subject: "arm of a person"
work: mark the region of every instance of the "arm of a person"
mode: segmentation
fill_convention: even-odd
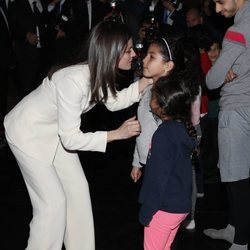
[[[141,175],[141,169],[142,167],[139,161],[139,156],[137,146],[136,144],[135,147],[133,157],[132,167],[130,175],[133,181],[136,182],[140,179]]]
[[[136,137],[136,144],[139,161],[140,162],[144,164],[146,164],[147,156],[148,156],[148,152],[151,146],[151,143],[152,137],[154,133],[157,129],[161,121],[157,122],[154,117],[151,111],[149,103],[150,103],[151,95],[151,88],[147,88],[145,91],[141,100],[138,107],[137,114],[138,119],[141,125],[141,131],[140,135]]]
[[[152,79],[142,78],[140,80],[133,83],[127,88],[125,88],[121,91],[117,91],[116,96],[117,97],[113,97],[112,93],[109,91],[108,96],[108,98],[105,104],[106,107],[111,111],[115,111],[120,110],[126,108],[130,106],[134,103],[139,101],[141,96],[141,94],[143,91],[147,86],[152,84]]]
[[[80,128],[81,124],[82,105],[85,101],[88,105],[89,99],[88,97],[89,93],[87,80],[83,78],[79,81],[79,77],[73,72],[72,74],[68,74],[64,75],[63,79],[59,77],[57,80],[58,84],[56,85],[57,95],[58,124],[58,132],[64,147],[70,150],[74,150],[95,151],[105,152],[107,142],[110,142],[116,140],[126,139],[139,134],[140,132],[140,125],[138,121],[133,117],[127,120],[118,128],[107,132],[105,131],[99,131],[92,133],[83,133]],[[85,84],[81,83],[85,81],[87,82]]]
[[[151,97],[151,89],[149,86],[144,92],[144,93],[138,107],[137,114],[139,122],[140,120],[141,127],[141,131],[140,135],[136,137],[136,143],[133,158],[131,174],[132,179],[136,182],[140,177],[141,175],[141,164],[139,163],[146,164],[147,157],[148,153],[150,147],[153,134],[156,130],[158,126],[158,124],[153,116],[149,105]]]
[[[80,130],[82,109],[81,107],[83,99],[87,98],[86,93],[79,81],[75,78],[71,75],[66,75],[63,79],[59,78],[55,79],[58,83],[56,85],[57,97],[56,102],[58,114],[58,133],[60,137],[62,143],[66,149],[71,150],[96,151],[105,152],[106,148],[107,140],[107,132],[103,131],[100,131],[92,133],[84,133]],[[88,86],[87,82],[84,86]],[[82,79],[83,82],[87,80]]]
[[[215,63],[208,72],[206,76],[206,82],[208,89],[215,89],[221,86],[225,81],[227,74],[230,70],[232,68],[235,74],[236,73],[237,75],[237,68],[232,67],[239,56],[240,57],[243,52],[244,54],[244,52],[246,48],[246,40],[243,34],[232,30],[228,30],[225,35],[223,43],[223,49],[221,50],[219,58],[217,59]]]

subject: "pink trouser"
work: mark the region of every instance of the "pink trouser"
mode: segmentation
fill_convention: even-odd
[[[170,213],[162,211],[159,210],[153,217],[149,225],[149,226],[144,228],[144,250],[170,250],[175,237],[179,227],[181,223],[186,217],[189,213],[182,214],[178,214]]]

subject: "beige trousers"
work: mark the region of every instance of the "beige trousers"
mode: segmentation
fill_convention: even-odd
[[[30,233],[28,243],[27,250],[61,250],[63,242],[67,250],[95,250],[94,230],[92,210],[88,184],[78,156],[76,152],[68,152],[59,144],[54,160],[52,164],[42,162],[27,155],[15,146],[9,143],[10,148],[15,156],[21,171],[29,193],[33,209],[33,217],[30,226]]]

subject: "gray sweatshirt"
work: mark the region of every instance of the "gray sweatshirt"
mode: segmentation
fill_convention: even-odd
[[[161,120],[154,117],[151,111],[150,107],[151,91],[151,87],[153,86],[148,86],[144,91],[138,107],[137,115],[140,122],[141,127],[141,131],[140,135],[136,138],[136,144],[134,152],[133,160],[132,165],[137,167],[141,167],[140,163],[145,164],[146,164],[147,157],[151,142],[152,137],[158,126],[161,122]]]
[[[158,127],[162,123],[161,119],[152,114],[150,106],[151,90],[152,86],[148,86],[144,91],[138,107],[137,114],[141,127],[141,131],[140,135],[136,139],[136,143],[134,152],[132,165],[138,167],[142,167],[140,163],[146,164],[149,149],[151,148],[151,140],[154,133]],[[201,91],[201,87],[199,93],[195,100],[192,104],[191,111],[192,117],[191,115],[191,120],[199,136],[201,133],[199,123],[200,125],[200,117]]]
[[[238,107],[250,106],[250,27],[250,2],[246,1],[244,5],[239,9],[235,16],[234,25],[229,28],[225,34],[222,46],[222,50],[219,57],[214,64],[207,74],[206,79],[206,84],[209,89],[215,89],[221,86],[225,79],[227,72],[232,68],[233,72],[237,74],[237,77],[232,81],[223,85],[221,92],[220,107],[221,110],[231,110]]]

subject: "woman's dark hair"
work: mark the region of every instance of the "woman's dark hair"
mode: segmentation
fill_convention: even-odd
[[[108,97],[108,87],[114,97],[116,94],[116,86],[115,82],[118,71],[118,66],[120,59],[124,53],[129,40],[132,38],[132,34],[126,25],[122,23],[114,22],[108,20],[104,20],[97,24],[93,29],[90,35],[84,41],[81,49],[79,49],[78,56],[67,62],[53,66],[49,73],[49,77],[51,78],[52,74],[58,70],[62,68],[76,64],[83,63],[88,63],[89,68],[90,72],[90,76],[91,96],[90,103],[94,103],[105,102]]]
[[[161,109],[162,115],[168,117],[173,120],[178,120],[182,122],[186,127],[191,137],[196,137],[196,134],[194,128],[191,124],[191,109],[192,97],[188,88],[187,89],[188,84],[187,82],[188,80],[171,75],[172,76],[165,76],[158,79],[156,83],[152,89],[152,98],[156,98],[155,99]]]
[[[126,47],[129,40],[132,36],[128,28],[125,24],[107,21],[102,21],[94,28],[91,34],[89,39],[88,62],[90,73],[91,92],[92,94],[90,102],[94,103],[102,102],[106,102],[108,95],[107,86],[114,97],[116,95],[116,91],[115,84],[119,61],[121,57],[125,52]],[[100,97],[100,89],[103,95],[104,96]]]

